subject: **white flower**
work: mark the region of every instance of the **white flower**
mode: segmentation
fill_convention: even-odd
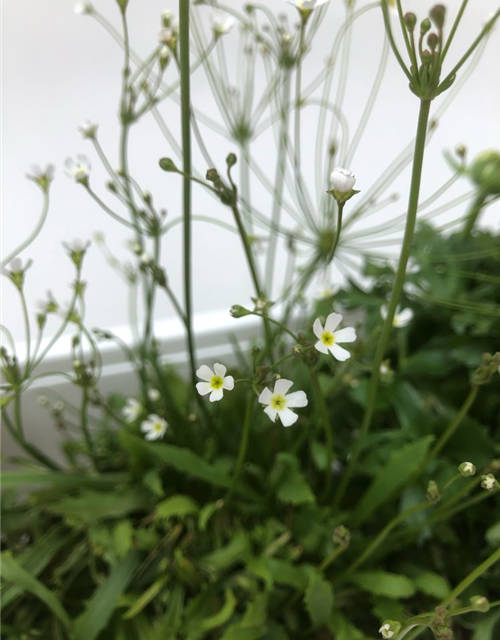
[[[408,308],[400,310],[400,307],[398,306],[392,322],[393,327],[398,328],[404,327],[408,325],[411,321],[414,315],[413,311]],[[387,305],[383,305],[380,310],[381,316],[385,320],[387,316]]]
[[[58,400],[60,401],[56,401],[53,405],[53,409],[58,413],[61,413],[64,409],[65,408],[65,404],[62,400]]]
[[[9,264],[11,272],[14,273],[21,273],[23,270],[23,263],[21,258],[15,258],[11,260]]]
[[[78,128],[83,137],[91,139],[95,138],[97,132],[98,126],[96,123],[92,123],[91,121],[87,120],[83,125]]]
[[[203,365],[197,370],[196,374],[203,382],[196,383],[196,387],[199,394],[203,396],[210,393],[209,401],[213,402],[218,401],[222,399],[224,390],[233,390],[234,386],[234,380],[233,376],[225,376],[227,370],[225,366],[219,363],[215,363],[213,372],[207,365]]]
[[[140,261],[142,265],[152,265],[154,262],[154,258],[152,254],[148,252],[144,252],[140,257]]]
[[[230,32],[234,25],[234,20],[231,18],[226,18],[221,12],[215,12],[211,18],[213,31],[216,36],[220,36]]]
[[[128,398],[123,409],[122,410],[122,414],[127,422],[131,423],[135,421],[139,417],[143,411],[142,405],[134,398]]]
[[[91,166],[90,162],[86,156],[82,155],[77,155],[76,159],[68,158],[65,162],[66,172],[69,177],[74,179],[78,183],[83,183],[87,182],[90,174]]]
[[[344,361],[350,358],[350,353],[339,345],[339,343],[348,343],[356,341],[356,333],[354,327],[348,327],[335,331],[336,328],[342,320],[342,314],[332,313],[327,318],[324,327],[323,327],[319,318],[314,321],[313,327],[313,331],[318,340],[314,347],[323,354],[331,353],[338,361]]]
[[[152,402],[156,402],[160,400],[161,396],[160,392],[156,389],[149,389],[147,393],[148,397]]]
[[[27,174],[27,177],[35,182],[41,186],[42,188],[47,189],[48,185],[53,181],[55,174],[55,167],[50,164],[44,169],[37,165],[32,165],[30,174]]]
[[[293,384],[292,380],[278,379],[275,383],[273,393],[269,388],[265,388],[261,393],[258,400],[261,404],[266,405],[264,411],[274,423],[279,417],[284,427],[289,427],[297,421],[298,415],[290,409],[294,408],[305,407],[308,403],[307,397],[304,391],[297,391],[287,395],[287,392]]]
[[[91,14],[93,10],[93,5],[89,2],[80,2],[75,5],[74,8],[75,13],[79,15],[86,15]]]
[[[336,167],[332,172],[330,176],[330,180],[335,190],[341,193],[346,193],[352,190],[356,182],[356,178],[354,174],[350,171],[344,168]]]
[[[288,3],[293,5],[300,10],[311,11],[326,3],[330,0],[287,0]]]
[[[391,639],[394,635],[394,631],[392,629],[390,624],[389,623],[385,623],[380,627],[379,632],[385,640]]]
[[[46,395],[39,395],[37,398],[37,404],[39,404],[41,406],[47,406],[49,401]]]
[[[460,473],[463,477],[467,477],[475,475],[476,471],[476,468],[474,464],[470,462],[464,462],[459,465],[458,469]]]
[[[168,427],[168,423],[162,418],[155,414],[150,414],[146,420],[142,422],[141,427],[141,431],[146,434],[145,436],[146,440],[154,440],[159,439],[163,437]]]
[[[481,487],[489,491],[490,491],[497,487],[498,484],[496,479],[494,475],[492,474],[489,474],[481,476],[482,481],[481,483]]]
[[[66,249],[70,252],[77,252],[82,253],[86,251],[89,247],[91,243],[90,241],[83,242],[81,239],[76,238],[70,243],[63,243]]]

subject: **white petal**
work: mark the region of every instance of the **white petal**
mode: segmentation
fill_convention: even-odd
[[[277,410],[272,408],[269,404],[268,406],[265,407],[264,412],[268,415],[271,420],[271,421],[275,422],[278,414]]]
[[[208,382],[214,376],[214,372],[206,365],[202,365],[196,372],[196,374],[199,378]]]
[[[385,320],[387,316],[387,305],[384,304],[380,309],[380,313],[382,318]]]
[[[291,387],[293,385],[293,381],[292,381],[285,379],[278,379],[275,383],[274,390],[274,394],[279,394],[285,396],[287,392]]]
[[[295,423],[298,419],[298,415],[294,412],[287,408],[286,408],[278,414],[283,426],[288,427]]]
[[[226,376],[223,381],[223,389],[228,390],[233,390],[234,388],[234,377],[232,376]]]
[[[210,402],[220,401],[223,397],[223,390],[224,389],[221,388],[213,390],[209,398]]]
[[[336,344],[335,344],[330,347],[330,351],[335,358],[340,361],[344,361],[350,358],[350,352]]]
[[[214,368],[215,374],[223,378],[225,376],[227,369],[225,366],[219,363],[214,363]]]
[[[315,344],[315,348],[320,352],[324,354],[328,354],[328,347],[320,340]]]
[[[199,394],[203,396],[206,395],[212,391],[212,389],[209,383],[207,382],[201,382],[196,384],[196,387]]]
[[[325,324],[325,331],[333,332],[340,323],[342,320],[342,314],[332,313],[327,318]]]
[[[265,388],[260,394],[258,400],[258,402],[262,404],[269,405],[271,401],[273,394],[269,388]]]
[[[348,343],[356,341],[356,333],[354,328],[350,327],[347,327],[337,331],[332,335],[334,335],[335,343]]]
[[[296,391],[286,396],[286,406],[292,408],[303,407],[307,406],[308,402],[307,396],[304,391]]]
[[[163,434],[160,434],[157,432],[153,430],[152,430],[148,432],[145,437],[146,440],[155,440],[159,438]]]
[[[414,315],[413,311],[409,308],[405,309],[404,309],[397,315],[398,326],[402,327],[408,325],[411,321]]]
[[[151,422],[145,421],[140,426],[141,431],[145,433],[150,431],[153,429],[153,425]]]
[[[314,322],[313,327],[313,331],[316,337],[320,339],[323,333],[323,327],[319,318],[317,318]]]

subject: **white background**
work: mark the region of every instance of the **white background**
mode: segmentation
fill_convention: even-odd
[[[113,253],[122,259],[134,260],[125,246],[130,236],[110,219],[62,172],[65,157],[85,152],[93,162],[92,184],[107,203],[114,202],[103,186],[104,176],[90,145],[76,130],[87,118],[98,123],[100,142],[116,166],[119,130],[117,117],[122,51],[92,18],[74,15],[72,0],[4,0],[2,28],[3,71],[2,173],[3,255],[23,240],[38,218],[42,203],[38,188],[23,177],[33,163],[55,163],[58,173],[51,191],[51,207],[46,227],[36,241],[22,255],[35,261],[27,276],[27,294],[31,310],[50,288],[59,300],[68,300],[73,271],[61,243],[74,237],[91,238],[94,232],[102,230]],[[428,149],[424,177],[423,197],[428,195],[451,175],[442,155],[442,150],[464,142],[472,155],[485,148],[500,147],[499,31],[494,32],[477,70],[448,111]],[[352,166],[358,178],[357,189],[367,189],[394,155],[411,140],[416,124],[418,101],[407,89],[405,78],[391,58],[379,101]],[[246,304],[252,292],[239,243],[223,229],[200,224],[196,226],[194,242],[194,295],[196,312],[226,309],[234,303]],[[171,219],[180,214],[180,179],[157,169],[158,157],[173,154],[149,117],[131,133],[131,171],[145,189],[150,190],[159,206],[168,209]],[[85,279],[88,283],[87,318],[90,326],[111,327],[127,323],[127,288],[94,245],[86,260]],[[360,20],[354,39],[345,110],[354,127],[364,105],[380,57],[382,28],[379,14]],[[129,17],[133,48],[144,57],[155,47],[161,14],[165,8],[176,9],[176,2],[161,0],[130,0]],[[485,20],[498,6],[497,0],[471,1],[448,58],[452,63],[477,34]],[[328,15],[304,70],[304,83],[320,70],[344,12],[343,2],[332,0]],[[174,289],[181,295],[181,226],[163,242],[164,262]],[[23,339],[20,310],[15,290],[3,279],[3,323],[10,327],[17,339]],[[216,215],[229,222],[228,211],[217,206],[196,187],[194,213]],[[193,102],[202,109],[214,109],[202,72],[193,78]],[[306,177],[314,185],[313,165],[306,160],[313,151],[306,141],[314,138],[315,124],[304,117],[304,160]],[[220,167],[233,146],[209,135],[207,143]],[[119,28],[119,12],[113,0],[95,0],[94,6]],[[274,147],[266,148],[267,143],[255,145],[263,168],[273,176]],[[178,128],[179,110],[172,101],[162,105],[163,116],[175,132]],[[265,3],[275,12],[285,11],[294,23],[296,10],[280,0]],[[431,2],[406,0],[403,5],[423,17]],[[235,29],[224,42],[230,63],[238,36]],[[162,299],[157,308],[158,317],[171,317],[172,308]],[[409,175],[406,171],[398,185],[404,204]],[[265,209],[267,201],[255,186],[254,200]],[[498,210],[488,212],[488,219],[498,230]],[[453,193],[458,195],[470,188],[465,179]],[[452,14],[459,6],[458,0],[449,1]],[[234,0],[232,6],[243,7],[241,0]],[[205,18],[211,10],[202,8]]]

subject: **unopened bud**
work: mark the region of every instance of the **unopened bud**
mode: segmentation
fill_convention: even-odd
[[[470,598],[470,602],[473,607],[478,611],[484,613],[488,612],[490,608],[490,603],[486,597],[477,595]]]
[[[494,475],[492,473],[481,476],[482,483],[481,481],[481,487],[488,491],[492,491],[493,489],[497,488],[498,484],[498,483]]]
[[[416,26],[417,20],[417,18],[415,14],[411,12],[409,12],[404,15],[404,19],[405,25],[407,29],[409,32],[413,32]]]
[[[426,18],[421,22],[420,27],[420,31],[421,35],[425,35],[431,28],[432,25],[430,19]]]
[[[431,19],[440,30],[444,25],[446,12],[446,6],[439,4],[432,7],[429,13]]]
[[[434,33],[430,33],[427,39],[427,43],[431,51],[435,51],[437,48],[439,43],[439,39],[437,35]]]
[[[226,159],[226,163],[229,168],[233,167],[237,162],[237,158],[235,154],[233,153],[229,153]]]
[[[233,305],[230,309],[230,313],[232,317],[236,318],[240,318],[251,314],[251,312],[247,309],[240,305]]]
[[[161,169],[167,172],[173,172],[178,173],[179,171],[172,159],[168,158],[161,158],[159,162],[159,165]]]
[[[487,150],[482,153],[474,160],[469,169],[469,174],[472,180],[479,189],[484,193],[490,195],[500,195],[500,152],[493,150]]]
[[[429,501],[434,503],[439,501],[440,497],[439,487],[435,481],[431,480],[432,481],[429,481],[427,489],[426,496]]]
[[[463,477],[467,477],[474,476],[476,472],[476,468],[474,464],[470,462],[464,462],[459,465],[458,470]]]
[[[347,547],[350,542],[350,532],[344,525],[339,525],[334,529],[333,536],[333,540],[335,544],[340,546]]]

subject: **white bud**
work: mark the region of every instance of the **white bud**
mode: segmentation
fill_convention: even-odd
[[[343,193],[349,192],[354,186],[356,181],[356,177],[352,172],[348,170],[343,168],[337,167],[332,172],[330,178],[331,182],[333,186],[338,192]]]
[[[89,2],[80,2],[75,5],[74,8],[75,13],[79,15],[87,15],[91,14],[93,10],[93,5]]]
[[[156,402],[160,400],[161,396],[160,392],[156,389],[149,389],[147,394],[149,399],[153,402]]]

